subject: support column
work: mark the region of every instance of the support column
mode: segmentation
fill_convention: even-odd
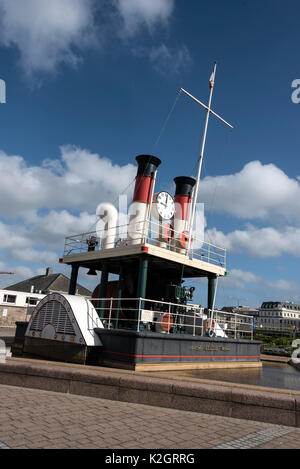
[[[137,294],[137,298],[145,298],[146,294],[147,281],[148,265],[148,260],[145,256],[140,258],[139,272],[138,283]],[[141,302],[141,307],[143,310],[144,304],[144,302]]]
[[[71,295],[76,295],[76,291],[78,274],[79,266],[75,264],[72,264],[71,279],[70,277],[69,292],[67,292]]]
[[[103,263],[102,266],[101,281],[99,297],[103,299],[99,301],[99,308],[101,308],[98,313],[99,317],[102,318],[104,317],[105,300],[107,292],[107,287],[109,272],[109,266],[107,263]]]
[[[210,311],[213,307],[214,298],[216,289],[216,276],[212,276],[214,277],[208,277],[208,299],[207,306]]]

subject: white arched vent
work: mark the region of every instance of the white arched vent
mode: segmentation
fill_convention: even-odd
[[[103,327],[102,323],[91,301],[83,297],[76,295],[70,295],[55,293],[51,293],[42,299],[36,307],[29,322],[25,335],[26,337],[64,342],[83,345],[96,346],[102,345],[94,329]]]
[[[75,331],[72,325],[65,307],[59,302],[53,300],[45,303],[35,316],[31,325],[30,330],[38,331],[42,331],[48,324],[52,325],[57,333],[75,335]]]

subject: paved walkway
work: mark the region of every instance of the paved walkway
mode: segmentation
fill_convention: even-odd
[[[13,448],[66,448],[145,449],[176,449],[227,448],[300,448],[300,429],[257,422],[142,405],[31,389],[0,385],[0,449]]]

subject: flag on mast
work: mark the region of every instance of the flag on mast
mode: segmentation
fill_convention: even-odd
[[[211,90],[214,86],[214,78],[215,80],[214,72],[212,72],[209,82],[209,87]]]

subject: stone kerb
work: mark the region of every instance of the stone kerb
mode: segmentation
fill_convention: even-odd
[[[194,382],[149,376],[121,370],[109,370],[102,368],[96,369],[75,367],[63,364],[42,363],[30,363],[25,360],[6,360],[5,364],[0,362],[0,384],[40,389],[126,402],[137,403],[230,417],[254,420],[276,424],[300,427],[300,392],[285,393],[267,388],[255,389],[229,383],[223,384],[210,384],[207,380]]]

